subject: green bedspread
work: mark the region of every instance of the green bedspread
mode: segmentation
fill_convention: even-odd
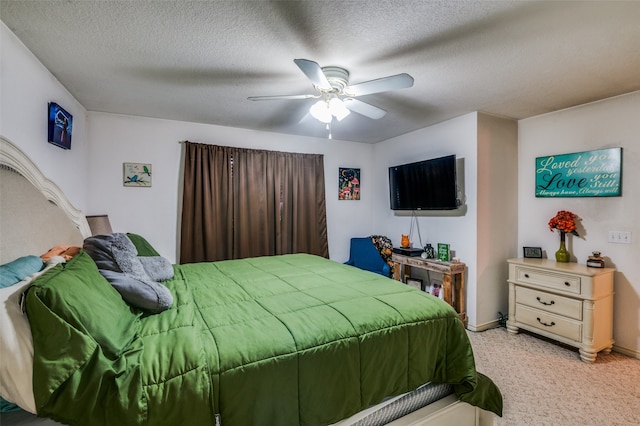
[[[165,283],[174,296],[174,307],[157,315],[147,315],[130,308],[100,274],[90,257],[83,252],[66,264],[59,265],[38,279],[27,295],[27,310],[34,338],[34,393],[39,415],[74,425],[214,425],[217,416],[223,426],[274,425],[324,425],[339,421],[391,395],[407,392],[428,381],[453,383],[459,398],[501,415],[502,397],[492,381],[475,371],[472,351],[464,328],[453,309],[439,299],[395,281],[320,257],[301,254],[175,266],[175,277]]]

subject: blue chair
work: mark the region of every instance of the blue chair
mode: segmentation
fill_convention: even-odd
[[[383,259],[378,250],[369,237],[360,237],[356,238],[352,238],[350,245],[350,258],[345,264],[357,267],[357,268],[377,273],[387,277],[389,277],[391,268]]]

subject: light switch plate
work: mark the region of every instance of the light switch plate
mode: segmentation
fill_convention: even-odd
[[[629,231],[609,231],[608,236],[608,243],[632,244],[632,233]]]

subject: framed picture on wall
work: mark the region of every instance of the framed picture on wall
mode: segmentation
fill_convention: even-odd
[[[589,151],[547,156],[536,158],[535,177],[535,197],[616,197],[622,195],[622,157],[623,149],[619,147]]]
[[[151,164],[139,163],[123,163],[123,185],[129,187],[151,187],[152,181],[152,168]]]
[[[339,200],[360,200],[360,168],[339,168],[339,192],[338,196]]]
[[[67,150],[71,148],[71,143],[73,124],[73,116],[56,103],[50,102],[48,105],[48,142],[52,144]]]

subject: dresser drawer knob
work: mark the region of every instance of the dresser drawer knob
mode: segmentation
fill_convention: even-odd
[[[556,303],[552,300],[549,302],[545,302],[540,299],[540,297],[536,297],[537,301],[542,304],[545,305],[550,306],[548,305],[553,305]]]
[[[564,283],[566,286],[570,286],[571,284],[570,283],[565,281]]]
[[[551,327],[555,325],[555,322],[548,323],[541,321],[542,320],[538,317],[537,316],[537,321],[541,324],[548,327]]]
[[[525,273],[524,276],[526,278],[531,278],[528,276],[530,275]]]

